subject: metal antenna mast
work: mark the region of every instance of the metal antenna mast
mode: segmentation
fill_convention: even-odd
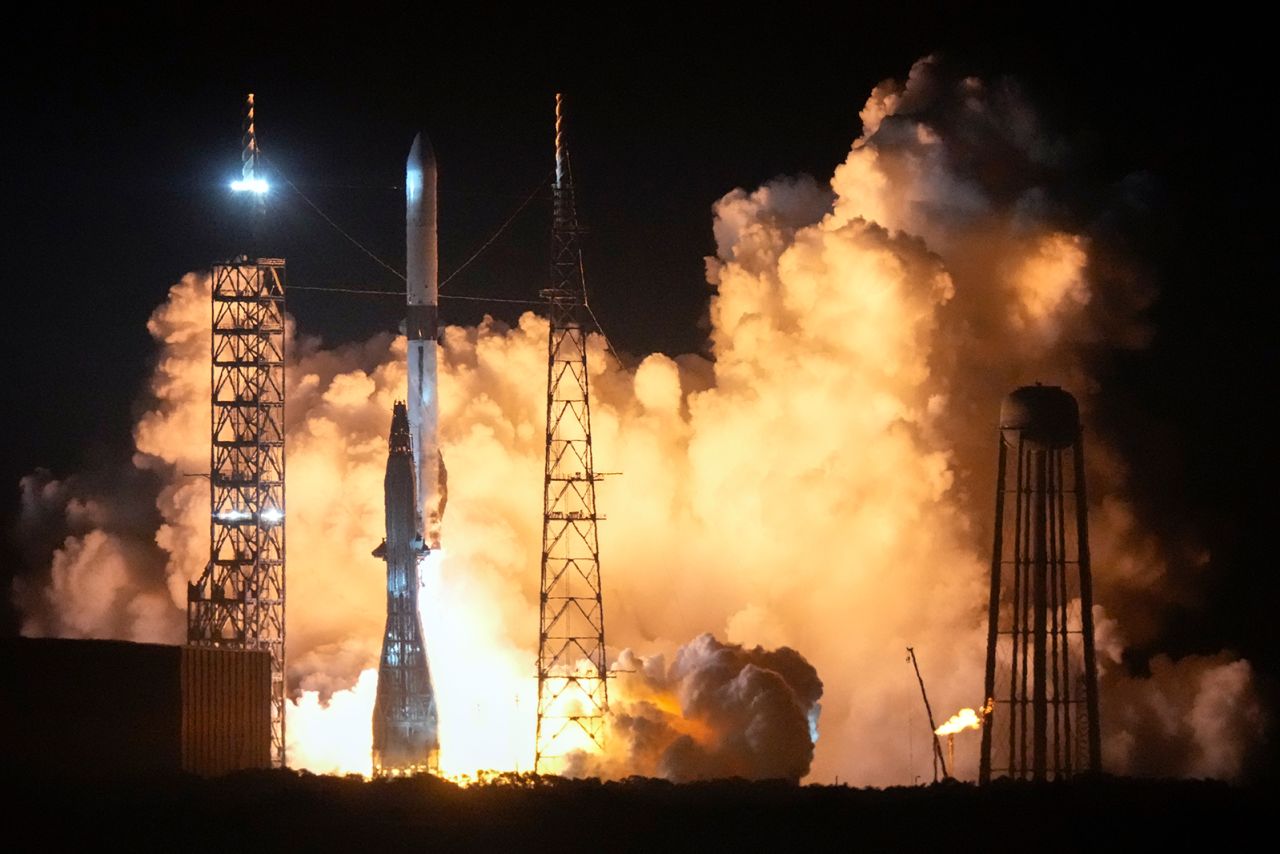
[[[254,262],[243,256],[212,268],[211,413],[210,495],[211,499],[210,559],[198,582],[188,585],[187,637],[189,645],[268,650],[271,654],[271,761],[276,768],[285,766],[285,457],[284,438],[285,376],[285,260],[261,257]],[[253,95],[246,101],[246,140],[243,176],[250,179],[258,155],[253,129]],[[245,188],[260,198],[265,190],[252,183]]]
[[[921,691],[930,727],[934,748],[934,782],[938,781],[938,769],[941,764],[943,778],[949,776],[939,739],[936,732],[937,728],[935,724],[925,688],[913,647],[908,647],[907,652],[910,660],[913,665]]]
[[[544,487],[544,530],[541,566],[539,653],[535,772],[543,772],[549,762],[557,765],[570,750],[603,747],[608,702],[602,595],[597,531],[596,484],[590,420],[585,326],[588,312],[572,176],[563,138],[562,95],[555,95],[555,173],[553,199],[551,286],[540,292],[547,301],[549,316],[546,449]]]
[[[255,109],[254,93],[248,93],[246,97],[242,142],[242,170],[241,185],[250,192],[252,208],[252,224],[255,231],[264,218],[266,193],[258,189],[265,186],[264,180],[258,174],[258,162],[260,153],[256,136]]]

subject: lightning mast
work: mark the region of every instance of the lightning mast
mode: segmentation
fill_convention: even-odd
[[[266,650],[271,653],[271,763],[276,767],[285,767],[285,401],[285,260],[241,256],[212,269],[210,525],[210,559],[199,580],[188,585],[187,636],[189,645]],[[266,182],[256,174],[258,151],[254,122],[254,99],[251,93],[246,101],[242,178],[232,183],[233,190],[251,193],[251,214],[256,225],[265,207]]]
[[[603,612],[599,557],[595,485],[598,479],[593,458],[586,348],[587,301],[572,176],[563,136],[562,94],[556,94],[551,283],[540,294],[547,302],[549,319],[543,545],[541,558],[540,615],[535,771],[542,772],[551,764],[558,766],[570,750],[602,748],[605,736],[605,717],[608,705]]]
[[[252,220],[256,230],[265,215],[266,183],[258,174],[258,164],[260,153],[256,136],[255,102],[253,93],[249,93],[246,97],[242,142],[242,178],[232,186],[239,192],[249,192],[252,209]]]

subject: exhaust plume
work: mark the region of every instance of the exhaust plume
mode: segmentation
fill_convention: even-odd
[[[801,176],[731,191],[713,205],[714,256],[707,259],[711,357],[651,354],[627,371],[607,359],[601,339],[590,339],[593,434],[600,467],[625,473],[600,483],[602,573],[611,647],[620,653],[609,755],[580,758],[576,771],[692,779],[725,774],[898,784],[923,774],[929,756],[910,747],[917,686],[896,651],[911,644],[930,665],[929,693],[946,708],[970,703],[982,684],[997,408],[1007,390],[1039,380],[1078,391],[1086,425],[1108,399],[1090,376],[1090,360],[1112,349],[1141,347],[1150,335],[1141,313],[1154,295],[1111,231],[1132,207],[1131,188],[1085,187],[1069,145],[1046,128],[1015,83],[957,76],[927,57],[905,79],[878,84],[862,110],[863,132],[827,183]],[[424,567],[423,622],[439,698],[442,770],[531,769],[547,322],[527,312],[513,328],[489,318],[475,327],[447,327],[440,345],[441,438],[451,475],[445,551]],[[329,350],[291,328],[288,419],[290,758],[301,768],[368,772],[372,680],[383,616],[384,569],[368,552],[379,541],[388,414],[405,384],[405,338],[386,335]],[[17,586],[25,633],[181,641],[186,587],[207,561],[207,482],[181,475],[208,467],[208,278],[192,274],[175,286],[148,326],[161,349],[147,409],[136,426],[134,467],[161,485],[149,492],[163,521],[102,518],[90,509],[139,503],[109,486],[81,492],[37,473],[24,481],[29,532],[52,542],[48,571]],[[1230,655],[1152,662],[1150,676],[1126,673],[1118,651],[1159,637],[1161,604],[1177,595],[1167,566],[1188,558],[1143,529],[1126,492],[1126,468],[1104,436],[1087,436],[1099,648],[1106,757],[1111,772],[1239,776],[1267,721],[1249,664]],[[976,756],[962,759],[956,776],[976,776]]]

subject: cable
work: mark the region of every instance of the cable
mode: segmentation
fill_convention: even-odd
[[[439,285],[440,291],[455,277],[464,270],[490,245],[494,242],[520,213],[541,191],[551,173],[540,180],[534,189],[502,224],[493,235],[480,246],[466,261],[447,276]]]
[[[393,291],[382,289],[366,289],[320,286],[305,286],[293,284],[287,284],[287,291],[310,291],[344,293],[367,294],[405,297],[405,291]]]
[[[403,282],[406,278],[404,274],[384,261],[342,228],[305,194],[301,190],[272,160],[273,168],[304,202],[308,205],[332,227],[374,261],[392,273]],[[452,272],[437,287],[441,290],[454,278],[464,270],[497,239],[524,209],[539,193],[552,173],[543,178],[513,212],[485,242],[461,265]],[[262,157],[264,161],[269,160],[263,152]],[[362,291],[348,290],[344,292],[368,292]],[[294,290],[305,289],[293,286]]]
[[[305,291],[358,294],[397,297],[404,297],[403,291],[319,286],[306,286],[291,284],[286,287],[288,291]],[[449,300],[458,300],[536,306],[543,306],[546,301],[469,295],[443,294],[438,298]],[[607,351],[611,354],[620,367],[625,367],[623,360],[614,347],[590,305],[584,304],[605,343]]]
[[[611,343],[609,338],[595,315],[591,306],[584,301],[584,305],[587,310],[605,342],[607,350],[614,358],[620,368],[625,368],[623,361]]]
[[[505,303],[538,306],[544,305],[543,301],[506,298],[447,294],[439,296],[440,299],[451,299],[484,302],[488,302]]]
[[[438,289],[442,290],[451,281],[462,272],[493,243],[540,192],[554,171],[541,180],[499,227],[474,253],[439,284]],[[273,161],[271,166],[297,194],[308,205],[332,227],[374,261],[404,282],[405,275],[385,262],[342,228],[311,200],[301,190]],[[403,292],[375,289],[288,285],[289,291],[309,291],[389,296],[400,296]],[[439,299],[455,299],[471,301],[527,305],[543,305],[540,301],[493,297],[441,294]],[[586,299],[584,294],[584,304],[606,344],[606,348],[621,368],[625,366]],[[583,258],[579,255],[580,274],[585,284],[585,271],[581,268]],[[263,152],[263,160],[268,159]]]
[[[610,340],[602,325],[594,313],[587,296],[585,266],[583,254],[579,249],[578,256],[578,261],[580,280],[582,284],[583,305],[587,310],[605,342],[607,351],[612,355],[619,367],[625,369],[625,365]],[[570,177],[570,186],[572,186],[572,167],[567,152],[565,152],[566,167]],[[576,220],[576,206],[575,208],[575,222]]]
[[[287,291],[308,291],[375,295],[395,297],[404,297],[405,293],[401,291],[393,291],[382,289],[370,289],[335,287],[319,286],[306,286],[291,284],[287,286]],[[497,297],[447,294],[439,297],[445,299],[485,302],[503,303],[540,306],[544,303],[539,301]]]
[[[405,281],[405,275],[395,268],[385,262],[351,235],[343,229],[300,190],[298,186],[271,160],[273,169],[279,174],[301,199],[305,202],[332,227],[346,238],[375,262],[389,271],[401,280]],[[265,154],[262,154],[263,159],[268,160]]]

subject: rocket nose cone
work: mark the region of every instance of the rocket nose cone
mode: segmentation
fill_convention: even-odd
[[[420,168],[430,165],[434,166],[435,162],[434,151],[428,136],[423,132],[419,132],[415,137],[407,161],[407,166],[412,169],[415,165]]]
[[[429,139],[425,133],[418,133],[415,138],[406,162],[405,184],[407,221],[412,225],[422,225],[427,214],[426,209],[435,204],[435,185],[436,163],[434,153]]]

